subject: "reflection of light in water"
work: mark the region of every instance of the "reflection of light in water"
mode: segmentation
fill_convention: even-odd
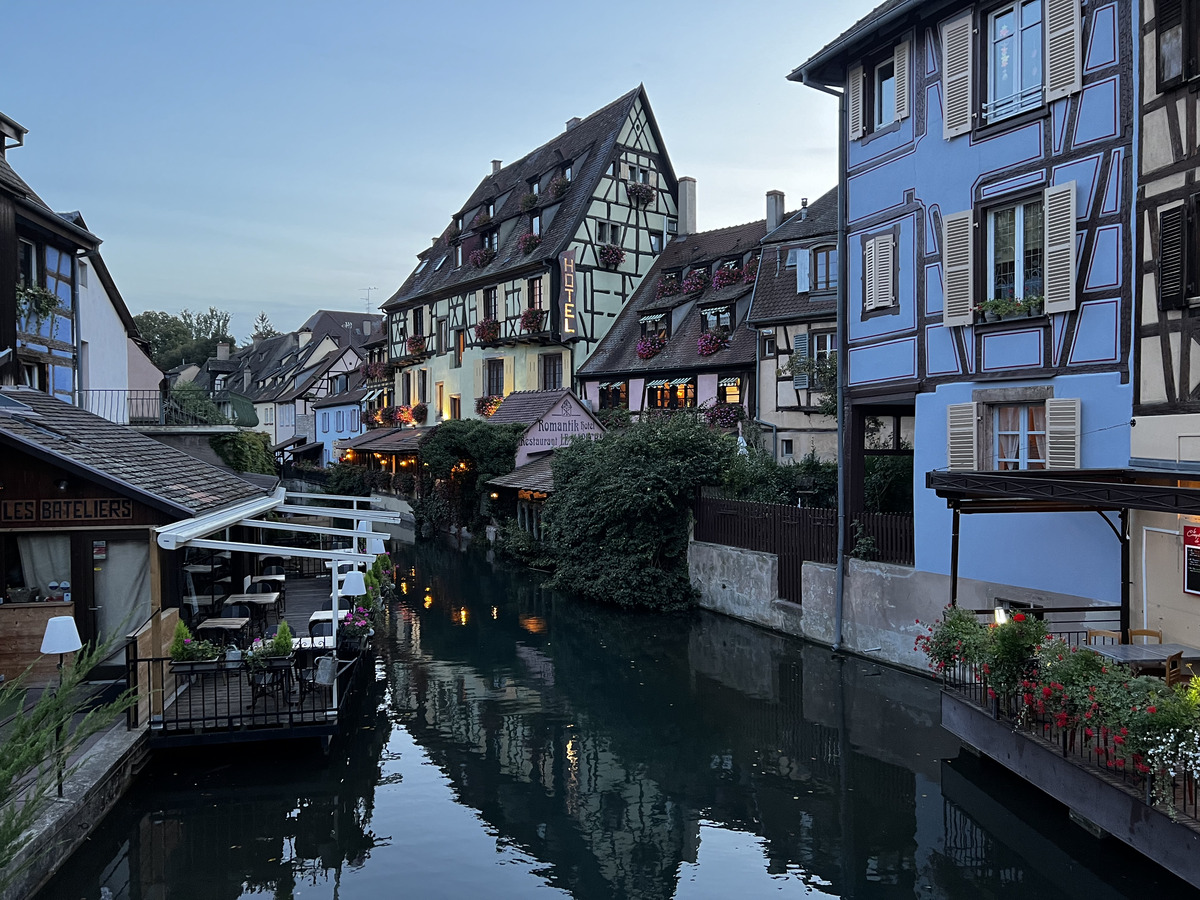
[[[491,616],[495,621],[498,617],[498,609],[494,605],[491,609]]]
[[[408,594],[408,585],[407,581],[401,581],[400,584],[402,594]]]
[[[540,634],[546,631],[547,624],[544,618],[537,616],[524,616],[519,618],[519,625],[532,634]]]
[[[580,767],[579,740],[573,736],[566,742],[565,753],[567,761],[567,770],[565,774],[565,803],[568,814],[572,816],[578,815],[580,804],[580,790],[581,786]]]
[[[433,604],[433,596],[427,595],[424,601],[424,608],[429,609]]]
[[[458,622],[462,625],[466,625],[468,621],[468,610],[464,607],[459,609],[458,614]]]

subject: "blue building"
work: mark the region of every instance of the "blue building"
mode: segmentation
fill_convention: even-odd
[[[889,0],[792,72],[791,79],[840,95],[843,194],[839,346],[845,367],[849,523],[863,506],[863,465],[881,433],[894,436],[892,450],[912,440],[917,570],[950,574],[952,525],[958,519],[925,483],[928,471],[992,472],[1127,467],[1130,459],[1132,291],[1136,236],[1132,223],[1137,54],[1138,11],[1128,0],[1083,4],[1078,0],[1040,0],[984,5]],[[1124,544],[1094,511],[1026,516],[977,515],[961,528],[961,575],[1034,593],[1119,602]]]
[[[369,392],[362,384],[361,374],[355,373],[348,376],[343,372],[341,381],[335,384],[343,389],[339,391],[331,390],[327,396],[313,404],[315,423],[315,440],[322,445],[320,464],[326,466],[338,460],[338,452],[335,447],[335,441],[353,438],[363,434],[365,429],[364,404]],[[354,387],[347,388],[347,376]]]

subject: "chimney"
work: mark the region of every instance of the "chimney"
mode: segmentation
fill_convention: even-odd
[[[313,337],[311,330],[307,329],[303,329],[297,333],[298,348],[303,348],[307,346]]]
[[[502,167],[502,161],[498,159],[494,159],[491,161],[492,169],[492,174],[494,175],[499,173]]]
[[[216,346],[216,358],[219,360],[228,360],[230,355],[230,345],[226,342],[219,342]]]
[[[678,222],[677,235],[682,236],[692,234],[697,231],[696,208],[696,181],[693,177],[684,176],[679,179],[678,186]]]
[[[566,121],[566,130],[569,131],[573,129],[581,123],[581,118],[577,117],[573,117]]]
[[[251,379],[251,371],[248,365],[247,367],[243,369],[243,392],[248,392],[250,387]]]
[[[801,200],[801,207],[800,216],[802,220],[807,219],[807,209],[808,199],[804,196]]]
[[[766,193],[766,233],[770,233],[779,227],[783,222],[785,206],[785,196],[782,191],[772,190]]]

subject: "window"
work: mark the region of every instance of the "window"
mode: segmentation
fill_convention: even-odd
[[[614,223],[601,221],[596,223],[596,237],[597,243],[621,245],[622,237],[622,227]]]
[[[838,273],[837,268],[837,247],[821,247],[813,251],[813,274],[812,291],[836,290]]]
[[[453,349],[453,358],[451,368],[460,368],[465,350],[466,338],[466,334],[464,329],[455,329],[453,335],[454,340]]]
[[[884,130],[910,115],[909,90],[910,42],[906,41],[892,47],[891,54],[882,58],[877,56],[867,63],[853,67],[848,74],[849,139],[860,140],[870,132]]]
[[[942,30],[943,136],[946,140],[970,132],[974,126],[992,124],[1082,90],[1082,36],[1080,0],[1020,0],[993,10],[977,23],[970,12],[944,24]],[[982,62],[976,73],[975,53],[981,54]],[[978,89],[973,81],[978,76],[982,80]],[[983,98],[977,110],[977,97]]]
[[[436,394],[436,405],[435,416],[440,418],[444,415],[445,405],[444,382],[437,382],[435,386]]]
[[[454,263],[455,267],[462,267],[463,251],[462,244],[456,244],[454,248]],[[438,268],[442,267],[439,260]]]
[[[449,348],[449,326],[447,318],[439,318],[436,325],[437,331],[437,353],[440,355],[446,353]]]
[[[401,388],[399,400],[399,405],[410,405],[412,401],[412,382],[411,373],[405,371],[401,377]]]
[[[781,447],[781,455],[784,457],[794,457],[794,443],[793,439],[781,439],[780,443]]]
[[[415,336],[423,335],[423,309],[419,307],[412,309],[412,330],[411,334]]]
[[[494,216],[495,212],[495,205],[494,200],[488,200],[484,205],[484,210],[486,214],[489,218]]]
[[[541,217],[539,213],[535,213],[531,216],[530,223],[530,232],[535,235],[541,235]]]
[[[973,392],[974,402],[948,405],[947,410],[948,468],[953,471],[991,470],[1002,471],[1080,467],[1081,403],[1078,398],[1054,398],[1050,387],[982,389]]]
[[[360,430],[360,411],[357,407],[350,409],[350,429],[352,432],[356,432]]]
[[[540,183],[540,179],[535,177],[528,181],[528,190],[530,194],[536,195],[540,193],[539,187]]]
[[[1200,194],[1195,194],[1183,203],[1159,213],[1158,291],[1160,309],[1182,309],[1197,298],[1197,276],[1200,272],[1200,228],[1196,227],[1195,215],[1200,205]]]
[[[740,404],[742,399],[742,380],[739,376],[721,377],[718,382],[717,395],[718,402],[734,404]]]
[[[21,239],[18,244],[18,270],[17,277],[19,283],[31,285],[37,284],[36,259],[35,245],[29,241]]]
[[[733,306],[724,306],[702,310],[703,322],[705,330],[710,331],[721,329],[727,332],[732,329],[733,311]]]
[[[274,424],[274,405],[269,405],[265,407],[264,416],[265,424],[272,425]]]
[[[896,304],[896,287],[897,277],[895,261],[895,249],[896,233],[892,229],[885,233],[863,238],[863,281],[864,313],[894,307]]]
[[[88,287],[88,265],[80,260],[78,267],[78,277],[80,286],[85,288]]]
[[[335,417],[336,425],[336,430],[339,434],[344,431],[344,411],[338,410]]]
[[[1200,75],[1200,13],[1197,9],[1194,0],[1159,0],[1156,4],[1156,32],[1158,69],[1157,74],[1159,93]]]
[[[992,122],[1041,105],[1043,89],[1042,54],[1043,50],[1042,0],[1026,0],[992,12],[988,17],[986,66],[988,71],[988,98],[984,107],[986,121]]]
[[[420,403],[428,403],[428,398],[427,384],[428,378],[428,370],[423,368],[418,370],[417,387],[417,401]]]
[[[504,396],[504,359],[487,359],[486,364],[486,375],[485,390],[487,396]]]
[[[670,316],[665,312],[649,312],[639,317],[640,332],[642,337],[661,333],[664,337],[670,337]]]
[[[672,380],[658,380],[649,382],[647,386],[647,408],[654,409],[665,409],[694,408],[696,404],[696,387],[695,380],[691,378],[681,378]]]
[[[488,319],[497,319],[497,288],[493,287],[484,289],[483,294],[483,318]]]
[[[788,268],[794,268],[798,265],[799,257],[805,253],[805,251],[799,248],[790,248],[787,252],[785,267]]]
[[[553,353],[549,354],[542,354],[539,361],[540,377],[540,391],[557,390],[562,387],[563,379],[563,359],[561,353]]]
[[[566,163],[563,167],[562,172],[563,176],[569,181],[573,178],[573,168],[571,163]]]
[[[891,124],[896,120],[896,84],[894,59],[889,59],[875,67],[873,88],[874,124],[874,129],[878,129]]]
[[[776,337],[774,332],[762,332],[762,358],[767,359],[773,359],[776,355],[777,351],[776,346]]]
[[[449,417],[456,420],[461,418],[461,397],[458,395],[451,395],[449,402]]]
[[[543,308],[542,281],[541,277],[528,280],[528,304],[530,308],[535,308],[539,309]]]
[[[628,409],[628,381],[616,381],[614,382],[602,382],[599,386],[599,406],[600,410],[609,409]]]
[[[498,249],[498,230],[492,230],[482,235],[482,248],[491,250],[495,253]]]
[[[648,168],[636,165],[628,165],[629,174],[627,181],[645,184],[650,184],[650,172]]]
[[[663,244],[663,239],[662,235],[652,232],[649,236],[649,240],[651,253],[656,254],[661,252]]]
[[[46,364],[33,362],[21,362],[21,385],[42,391],[49,392],[48,368]]]
[[[984,215],[984,267],[982,280],[983,299],[1043,298],[1046,313],[1065,312],[1075,309],[1076,185],[1075,181],[1047,188],[1040,196],[988,210]],[[948,326],[972,324],[975,316],[975,213],[969,210],[944,216],[942,245],[944,289],[943,323]]]
[[[820,332],[811,334],[812,340],[812,356],[819,361],[823,361],[832,357],[836,351],[836,332]]]

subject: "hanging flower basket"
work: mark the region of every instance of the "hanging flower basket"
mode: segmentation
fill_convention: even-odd
[[[570,179],[563,175],[557,175],[549,182],[549,193],[552,200],[558,200],[565,194],[571,183]]]
[[[527,308],[522,314],[520,320],[520,324],[523,331],[528,333],[539,332],[543,330],[543,324],[545,316],[545,310],[538,308]]]
[[[605,244],[600,246],[597,252],[600,264],[606,268],[613,269],[620,265],[625,259],[625,250],[616,244]]]
[[[406,345],[406,349],[409,355],[417,355],[425,352],[426,346],[426,337],[423,335],[414,335],[407,338]]]
[[[519,246],[522,253],[527,255],[537,248],[541,242],[541,236],[532,232],[527,232],[519,237]]]
[[[652,201],[656,193],[655,189],[647,184],[636,182],[628,182],[626,186],[627,195],[631,203],[640,206],[646,206]]]
[[[698,354],[705,357],[713,355],[719,351],[728,347],[728,337],[722,332],[709,331],[701,334],[698,340]]]
[[[492,416],[499,407],[503,400],[503,397],[498,395],[487,395],[476,399],[475,406],[476,413],[486,418]]]
[[[733,428],[746,417],[745,410],[740,404],[728,403],[718,403],[705,410],[705,419],[709,426],[721,428]]]
[[[529,212],[537,207],[539,203],[539,196],[535,193],[527,193],[521,197],[519,204],[520,212]]]
[[[424,403],[418,403],[411,407],[411,414],[414,424],[424,424],[428,416],[428,406]]]
[[[661,333],[656,333],[641,337],[638,341],[636,347],[636,352],[639,358],[643,360],[647,360],[651,359],[664,349],[667,344],[667,339],[665,335]]]
[[[721,266],[715,273],[712,280],[712,285],[715,290],[742,281],[742,270],[735,267],[729,267]]]
[[[679,279],[673,275],[669,275],[661,278],[658,284],[656,292],[656,299],[661,299],[679,294],[681,289]]]
[[[469,261],[472,266],[476,268],[481,268],[489,264],[495,258],[496,252],[487,246],[473,250],[469,256]]]
[[[708,274],[705,269],[692,269],[684,279],[681,285],[681,291],[687,295],[695,294],[703,292],[708,285],[709,281]]]
[[[759,257],[752,257],[743,268],[743,282],[747,284],[751,284],[755,282],[759,263]]]
[[[500,336],[500,324],[498,320],[494,318],[486,318],[479,321],[474,328],[475,337],[478,342],[482,344],[489,344],[497,342]]]

